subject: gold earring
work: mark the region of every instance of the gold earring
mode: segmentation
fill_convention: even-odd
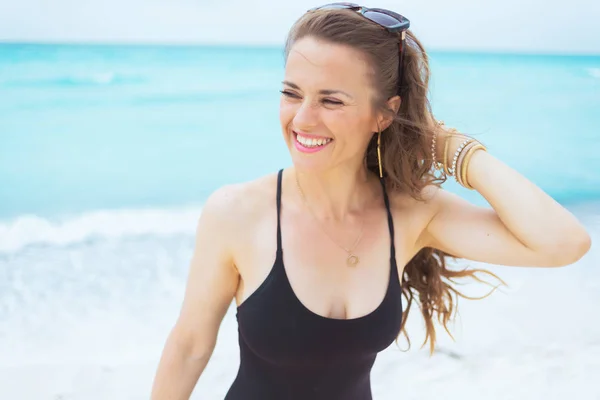
[[[377,147],[377,153],[379,170],[379,174],[380,178],[383,178],[382,166],[381,157],[381,149],[380,151],[381,143],[381,131],[378,132]]]

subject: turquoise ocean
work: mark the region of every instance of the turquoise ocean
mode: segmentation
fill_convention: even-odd
[[[120,365],[154,365],[182,299],[196,222],[206,196],[223,184],[249,180],[291,164],[279,127],[278,105],[284,65],[283,50],[277,47],[152,46],[0,44],[0,371],[11,371],[14,385],[0,391],[11,398],[71,398],[97,384]],[[600,219],[600,56],[573,56],[445,52],[431,51],[431,100],[436,117],[483,141],[492,153],[533,181],[587,222]],[[19,376],[41,376],[46,397],[21,397],[14,392]],[[451,182],[445,186],[474,202],[484,204],[482,197]],[[69,378],[51,379],[56,364],[73,371]],[[137,384],[144,390],[110,398],[145,398],[148,382]],[[600,236],[599,225],[590,223],[593,238]],[[95,373],[78,374],[82,366]],[[117,388],[117,378],[108,382]]]

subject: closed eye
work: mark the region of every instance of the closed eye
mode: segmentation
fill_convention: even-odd
[[[282,93],[284,96],[296,99],[300,99],[300,96],[294,93],[285,90],[281,90],[280,93]],[[343,105],[344,103],[338,100],[330,99],[323,99],[322,102],[327,104],[334,105]]]
[[[284,91],[280,91],[281,93],[287,97],[295,98],[299,98],[299,96],[291,92],[283,90]]]

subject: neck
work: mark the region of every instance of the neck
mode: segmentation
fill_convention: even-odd
[[[364,165],[353,168],[345,166],[321,172],[304,172],[294,169],[295,178],[307,204],[315,215],[320,219],[340,221],[344,221],[361,210],[374,197],[373,176]]]

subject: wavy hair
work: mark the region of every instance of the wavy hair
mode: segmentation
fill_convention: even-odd
[[[428,98],[428,88],[430,76],[429,59],[423,46],[410,30],[406,32],[402,70],[402,87],[398,88],[399,76],[399,34],[390,32],[353,11],[344,9],[310,11],[295,22],[288,35],[285,46],[286,60],[294,43],[303,38],[310,37],[330,43],[348,46],[362,53],[370,67],[370,79],[376,93],[373,99],[373,109],[393,116],[393,123],[381,133],[382,163],[386,185],[391,189],[405,193],[420,201],[424,200],[422,196],[423,189],[429,185],[441,185],[447,178],[433,174],[433,161],[430,154],[430,145],[436,127]],[[434,352],[436,339],[435,318],[452,338],[448,324],[456,315],[458,297],[476,299],[465,295],[455,288],[457,278],[469,278],[493,287],[489,293],[477,299],[489,296],[497,287],[480,278],[477,274],[486,274],[504,282],[494,274],[484,269],[464,269],[459,271],[448,268],[446,259],[454,256],[432,248],[424,248],[411,259],[404,269],[401,283],[403,295],[407,301],[402,320],[401,331],[410,346],[410,340],[406,328],[406,322],[413,301],[418,303],[425,322],[426,334],[423,346],[429,342],[430,353]],[[375,132],[366,150],[365,161],[368,169],[379,175],[377,156],[377,134]],[[398,94],[401,98],[401,104],[397,114],[387,108],[386,100]]]

